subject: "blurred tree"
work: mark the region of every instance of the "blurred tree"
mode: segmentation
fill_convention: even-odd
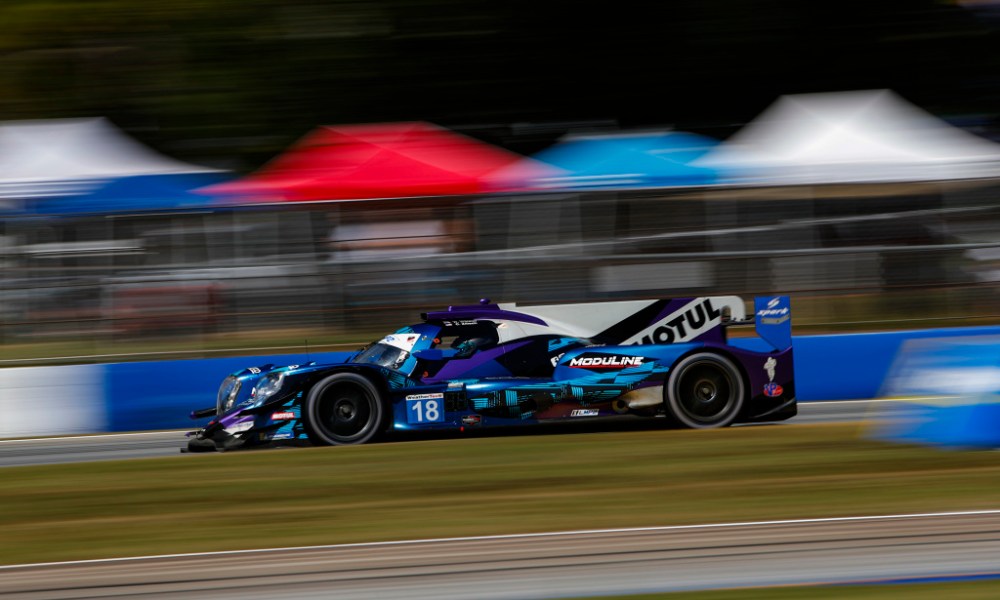
[[[889,86],[931,110],[993,112],[1000,93],[1000,56],[992,24],[957,5],[930,0],[803,2],[792,0],[730,0],[670,2],[573,3],[467,0],[162,0],[153,4],[117,0],[3,0],[0,11],[0,119],[106,115],[148,143],[181,158],[243,168],[255,167],[316,124],[426,118],[447,125],[527,121],[607,119],[627,125],[670,123],[723,136],[782,93]]]

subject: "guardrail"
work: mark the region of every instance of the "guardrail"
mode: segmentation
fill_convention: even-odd
[[[329,360],[336,353],[313,353],[308,356],[296,354],[87,365],[20,367],[0,369],[0,438],[109,432],[193,428],[194,423],[187,418],[189,411],[213,404],[217,387],[225,374],[247,366]],[[899,349],[907,340],[965,336],[1000,335],[1000,326],[987,326],[870,333],[794,336],[796,388],[800,402],[877,397]],[[753,349],[764,349],[765,342],[756,338],[737,338],[732,343]]]

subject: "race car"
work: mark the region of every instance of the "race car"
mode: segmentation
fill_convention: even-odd
[[[735,295],[518,307],[514,304],[495,304],[487,300],[422,314],[420,323],[404,327],[355,352],[335,353],[333,362],[253,366],[227,376],[219,387],[215,406],[190,413],[193,419],[213,418],[204,428],[189,433],[188,451],[226,450],[280,440],[306,440],[319,445],[362,444],[393,430],[460,430],[606,418],[663,417],[684,428],[717,428],[736,423],[783,420],[796,415],[789,297],[756,297],[754,318],[747,319],[745,301]],[[757,336],[729,337],[729,327],[754,324]]]

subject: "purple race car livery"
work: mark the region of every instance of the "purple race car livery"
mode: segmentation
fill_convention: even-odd
[[[355,352],[339,353],[333,363],[251,367],[227,376],[221,385],[215,407],[192,412],[192,418],[213,418],[205,427],[190,434],[189,451],[227,449],[285,439],[307,439],[319,445],[366,443],[391,430],[427,430],[484,428],[609,417],[665,417],[677,425],[693,428],[723,427],[733,423],[784,420],[796,414],[789,297],[757,297],[754,318],[747,319],[744,301],[734,296],[517,307],[513,304],[481,303],[422,314],[422,322],[403,328]],[[757,336],[728,339],[729,326],[755,324]]]

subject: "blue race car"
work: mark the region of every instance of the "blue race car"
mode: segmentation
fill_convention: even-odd
[[[789,297],[784,296],[756,298],[754,319],[747,319],[744,301],[734,296],[517,307],[513,304],[493,304],[488,301],[422,314],[422,322],[396,331],[356,352],[337,353],[336,362],[285,366],[265,365],[234,372],[223,380],[214,407],[192,412],[192,418],[213,418],[203,429],[189,433],[188,451],[225,450],[277,440],[306,439],[321,445],[361,444],[392,430],[462,430],[611,417],[666,417],[677,425],[692,428],[724,427],[733,423],[783,420],[796,415]],[[755,323],[757,336],[728,339],[727,327]]]

